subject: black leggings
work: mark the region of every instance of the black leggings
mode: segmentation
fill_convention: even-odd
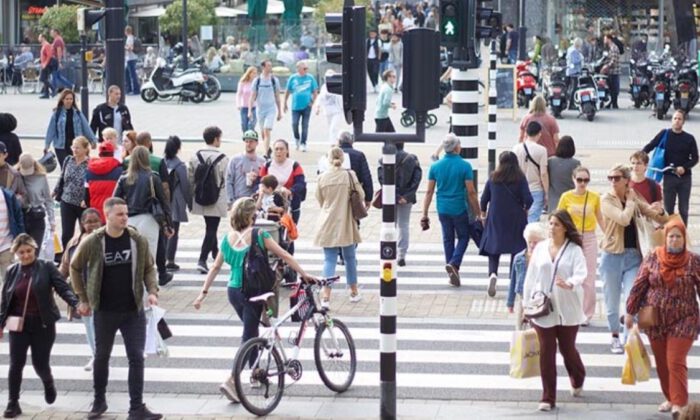
[[[205,262],[210,252],[214,260],[218,254],[217,232],[221,218],[219,217],[204,216],[205,223],[206,227],[205,232],[205,236],[202,245],[199,261],[201,262]]]
[[[501,254],[498,254],[494,255],[490,255],[488,256],[489,264],[489,270],[488,272],[490,276],[490,274],[494,274],[498,275],[498,266],[499,268]],[[510,269],[512,269],[513,261],[514,254],[510,254]]]
[[[162,275],[166,273],[166,253],[167,239],[164,234],[162,229],[159,230],[158,238],[156,254],[155,260],[158,274]]]
[[[74,235],[76,222],[79,221],[81,215],[84,209],[81,207],[62,201],[60,202],[61,222],[62,234],[61,238],[63,247],[64,250],[67,244]]]
[[[56,338],[55,323],[49,322],[44,326],[39,316],[26,316],[23,332],[9,332],[9,346],[10,362],[8,378],[8,401],[19,401],[20,391],[23,375],[23,371],[27,357],[27,351],[30,347],[32,364],[37,375],[41,379],[45,386],[54,383],[49,362],[51,350]]]
[[[174,232],[173,236],[169,239],[167,241],[166,258],[167,262],[174,262],[175,260],[179,237],[179,232],[180,222],[172,221],[172,227]]]
[[[39,255],[43,242],[45,232],[46,228],[46,223],[44,218],[40,219],[31,219],[27,218],[25,212],[25,229],[26,233],[30,235],[36,242],[38,247],[36,251],[37,255]]]

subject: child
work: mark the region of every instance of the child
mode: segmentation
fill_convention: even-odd
[[[113,128],[109,127],[104,129],[102,133],[103,138],[105,142],[111,143],[114,147],[114,158],[121,162],[122,162],[121,149],[118,140],[118,132]]]
[[[507,306],[509,313],[516,313],[516,330],[522,330],[523,326],[523,315],[522,300],[523,286],[529,262],[530,256],[538,243],[546,238],[544,230],[541,224],[537,222],[526,224],[523,235],[527,243],[527,248],[515,255],[511,269],[511,280],[508,293],[507,302]],[[515,312],[514,307],[517,303],[517,309]],[[516,303],[516,293],[518,298]]]
[[[256,206],[259,212],[260,210],[263,217],[272,221],[279,221],[285,212],[285,200],[282,194],[276,191],[279,184],[275,176],[271,175],[267,175],[261,178],[258,195],[257,193]]]

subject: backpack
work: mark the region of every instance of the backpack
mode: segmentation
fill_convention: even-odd
[[[222,178],[219,183],[217,179],[216,167],[219,162],[226,156],[222,153],[212,161],[210,158],[205,161],[202,156],[200,151],[196,153],[199,163],[195,171],[194,177],[195,181],[194,201],[201,206],[209,206],[217,203],[220,193],[221,188],[225,182]]]
[[[259,77],[255,79],[254,88],[256,95],[257,95],[259,91],[260,79]],[[273,88],[273,92],[277,90],[276,83],[276,79],[274,75],[271,75],[271,83]]]
[[[243,265],[243,270],[242,293],[248,298],[271,292],[275,284],[276,278],[274,273],[269,263],[267,251],[261,248],[258,242],[258,228],[253,228],[251,234],[251,243],[249,249],[244,258]]]
[[[135,54],[141,54],[143,51],[143,47],[142,42],[139,37],[134,37],[134,40],[132,52]]]

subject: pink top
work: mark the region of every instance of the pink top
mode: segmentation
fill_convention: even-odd
[[[252,81],[248,82],[239,82],[237,91],[236,96],[237,102],[237,106],[244,108],[246,108],[249,106],[249,102],[252,94]]]

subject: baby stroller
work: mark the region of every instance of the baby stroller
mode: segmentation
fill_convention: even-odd
[[[413,125],[416,120],[415,115],[415,111],[409,110],[407,109],[402,112],[400,122],[403,127],[409,127]],[[428,129],[433,126],[437,123],[437,116],[434,114],[429,112],[427,115],[426,125]]]

